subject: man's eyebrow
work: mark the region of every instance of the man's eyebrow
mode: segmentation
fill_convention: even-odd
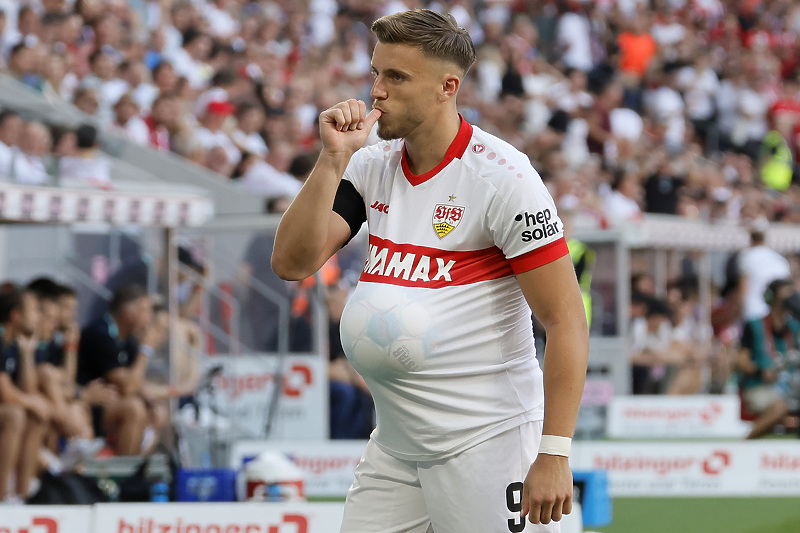
[[[398,75],[409,78],[411,77],[411,74],[407,72],[393,68],[386,68],[383,72],[388,75]],[[371,70],[376,73],[379,73],[378,69],[371,65]]]

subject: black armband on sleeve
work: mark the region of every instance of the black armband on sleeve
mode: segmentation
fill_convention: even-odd
[[[350,236],[345,243],[346,244],[356,235],[367,218],[365,205],[363,199],[350,181],[342,179],[339,184],[334,201],[333,207],[333,211],[338,214],[346,221],[350,228]]]

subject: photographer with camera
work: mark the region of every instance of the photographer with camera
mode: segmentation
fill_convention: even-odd
[[[800,395],[795,384],[798,379],[798,351],[800,347],[800,293],[795,292],[791,279],[779,279],[771,282],[764,293],[764,299],[769,308],[769,313],[762,319],[749,320],[745,325],[741,341],[741,348],[736,363],[736,369],[739,374],[739,386],[748,410],[757,415],[748,439],[758,438],[768,433],[791,413],[797,412],[800,405]]]

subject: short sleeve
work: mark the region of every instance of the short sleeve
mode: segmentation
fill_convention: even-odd
[[[496,245],[504,254],[515,274],[519,274],[549,263],[569,253],[564,236],[563,225],[558,215],[553,199],[536,171],[528,165],[526,172],[504,178],[497,188],[497,197],[493,199],[488,212],[488,223]]]
[[[82,386],[94,379],[103,377],[110,371],[122,366],[119,361],[119,348],[116,341],[110,336],[90,329],[84,331],[81,336],[79,348],[79,382]]]

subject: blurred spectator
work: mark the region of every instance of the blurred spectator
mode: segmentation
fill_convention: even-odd
[[[28,496],[39,465],[39,451],[43,444],[52,414],[52,410],[47,400],[38,391],[34,363],[35,353],[38,341],[34,334],[38,324],[38,307],[35,294],[21,290],[13,285],[5,284],[0,292],[0,324],[3,328],[0,344],[0,405],[6,406],[0,410],[4,418],[3,423],[20,430],[16,440],[3,428],[1,435],[9,445],[9,457],[0,460],[0,476],[5,477],[5,484],[1,490],[5,498],[15,502]],[[9,471],[13,467],[15,480],[13,492],[7,493],[9,485]],[[15,455],[14,446],[19,446]],[[5,448],[0,456],[5,456]]]
[[[242,153],[247,152],[262,158],[266,157],[269,151],[266,143],[261,135],[264,125],[266,117],[262,107],[255,105],[246,103],[239,106],[236,115],[238,128],[231,133],[231,138],[238,148]]]
[[[171,139],[171,135],[176,129],[179,111],[177,97],[172,93],[161,93],[153,103],[151,114],[144,119],[149,132],[149,142],[150,146],[159,151],[170,151],[172,146]]]
[[[591,25],[583,10],[583,6],[574,2],[563,1],[557,2],[562,12],[558,22],[557,35],[558,48],[561,56],[561,62],[566,66],[586,72],[590,71],[594,66],[591,48]]]
[[[111,123],[112,109],[115,102],[130,88],[127,82],[117,77],[117,67],[111,55],[102,49],[98,49],[90,55],[89,60],[90,72],[81,80],[81,87],[94,89],[98,97],[98,110],[96,114],[105,123]]]
[[[253,155],[248,154],[248,160],[242,168],[242,174],[237,183],[242,190],[268,197],[276,197],[285,196],[294,197],[302,187],[302,183],[286,171],[291,161],[293,149],[290,144],[283,141],[275,141],[265,161]]]
[[[119,401],[103,406],[92,406],[93,420],[96,434],[104,436],[114,435],[109,442],[113,442],[114,450],[118,455],[138,455],[142,447],[144,433],[148,423],[148,414],[145,402],[141,395],[148,361],[154,352],[153,344],[158,333],[152,322],[151,303],[145,290],[139,286],[129,285],[118,289],[114,294],[107,314],[94,320],[81,331],[77,379],[83,387],[99,378],[112,385],[119,395]]]
[[[147,146],[149,143],[150,132],[146,123],[141,117],[139,113],[139,107],[132,94],[129,92],[122,95],[114,105],[114,119],[112,123],[112,128],[120,132],[125,137],[132,142],[141,146]]]
[[[4,179],[11,179],[14,175],[14,162],[18,154],[19,141],[23,127],[23,122],[16,111],[5,109],[0,112],[0,175]]]
[[[771,282],[764,293],[764,299],[769,308],[769,313],[765,317],[748,321],[745,325],[741,341],[742,348],[735,366],[739,374],[739,385],[748,411],[757,416],[747,438],[758,438],[768,433],[791,412],[797,412],[800,403],[799,390],[786,386],[797,380],[798,372],[796,354],[793,361],[787,359],[791,352],[797,354],[800,349],[800,323],[788,314],[784,303],[794,292],[791,280],[779,279]]]
[[[20,42],[12,47],[9,53],[8,60],[8,69],[11,75],[23,83],[35,89],[39,90],[41,81],[37,73],[35,52],[33,48],[29,46],[24,42]]]
[[[93,125],[84,124],[76,130],[77,155],[73,157],[69,156],[61,158],[59,162],[59,182],[61,186],[74,188],[89,187],[104,189],[108,190],[113,188],[110,175],[110,160],[100,152],[98,144],[97,130]]]
[[[52,145],[51,135],[49,129],[41,123],[34,121],[23,124],[19,144],[20,150],[14,160],[13,165],[13,174],[16,182],[27,185],[46,185],[51,181],[46,169],[45,159],[49,156]]]
[[[673,340],[671,350],[679,361],[667,390],[667,394],[699,394],[705,392],[705,388],[712,348],[711,342],[712,332],[708,322],[703,317],[698,301],[697,280],[689,278],[673,282],[668,292],[668,303],[671,309],[671,321],[673,328]]]
[[[216,98],[209,101],[199,119],[199,127],[195,129],[192,141],[197,149],[209,152],[218,147],[223,150],[227,165],[232,168],[241,160],[241,153],[231,139],[224,127],[229,117],[233,116],[236,110],[225,95],[219,94]],[[222,174],[230,174],[229,171]]]
[[[641,188],[638,175],[633,171],[625,171],[619,170],[614,173],[614,178],[611,184],[611,191],[606,197],[604,203],[604,209],[607,217],[613,223],[617,223],[641,219],[642,213],[639,203],[641,196]]]
[[[631,324],[630,353],[630,358],[632,365],[632,394],[654,394],[666,392],[670,376],[671,366],[676,360],[676,354],[671,351],[673,340],[673,330],[670,324],[670,312],[668,306],[662,301],[651,297],[647,303],[646,313],[644,317],[635,319]]]
[[[773,250],[766,245],[766,231],[770,225],[763,219],[759,219],[752,226],[750,232],[750,247],[742,251],[739,256],[738,272],[745,284],[743,307],[743,318],[747,321],[764,318],[768,313],[770,308],[765,302],[763,296],[768,284],[777,279],[788,278],[791,274],[788,260]]]
[[[181,47],[165,53],[165,57],[173,66],[177,74],[186,78],[191,88],[196,91],[201,90],[206,82],[211,78],[212,72],[206,62],[210,53],[212,42],[209,36],[193,26],[189,26],[182,34]]]
[[[99,102],[96,89],[89,87],[78,87],[73,94],[72,104],[78,109],[89,115],[93,116],[97,114],[99,107]]]

